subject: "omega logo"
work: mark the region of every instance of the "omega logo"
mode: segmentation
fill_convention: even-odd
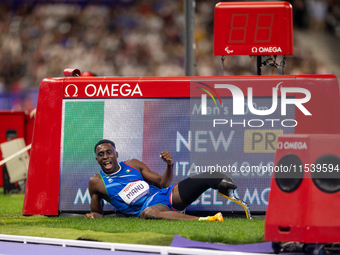
[[[65,97],[70,97],[70,95],[68,93],[68,89],[70,86],[74,86],[75,87],[75,91],[73,95],[71,96],[73,97],[77,97],[78,96],[77,92],[78,94],[78,87],[74,84],[70,84],[66,86],[65,91]]]

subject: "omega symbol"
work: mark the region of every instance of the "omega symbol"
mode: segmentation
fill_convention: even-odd
[[[70,97],[69,93],[68,95],[68,90],[69,86],[74,86],[75,87],[75,91],[72,97],[77,97],[78,96],[77,92],[78,94],[78,87],[74,84],[70,84],[66,86],[65,91],[65,97]]]
[[[283,144],[280,140],[278,143],[277,141],[277,149],[283,149]]]

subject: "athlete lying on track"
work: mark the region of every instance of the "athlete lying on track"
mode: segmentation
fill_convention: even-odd
[[[167,151],[163,151],[160,156],[167,165],[166,169],[162,176],[152,171],[142,162],[136,159],[133,159],[118,163],[118,153],[113,142],[109,140],[101,140],[95,146],[96,159],[102,170],[90,178],[89,183],[89,190],[91,197],[91,212],[85,215],[86,218],[96,218],[103,217],[103,209],[101,201],[103,198],[110,203],[120,211],[126,215],[148,219],[178,219],[208,221],[223,221],[223,215],[219,213],[213,216],[203,217],[197,217],[181,213],[205,191],[210,188],[216,189],[224,195],[229,196],[230,191],[237,188],[236,184],[228,177],[220,173],[204,173],[188,178],[170,186],[173,174],[173,162],[171,154]]]

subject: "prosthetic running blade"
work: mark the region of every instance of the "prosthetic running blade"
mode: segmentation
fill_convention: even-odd
[[[252,219],[249,207],[247,204],[247,203],[240,199],[232,195],[228,196],[225,195],[219,192],[217,193],[224,197],[240,205],[244,208],[246,215],[247,219]]]

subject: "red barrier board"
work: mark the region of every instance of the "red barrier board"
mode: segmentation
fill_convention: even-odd
[[[32,142],[31,154],[28,174],[25,195],[23,210],[24,215],[38,214],[49,215],[58,215],[59,185],[60,155],[61,112],[62,110],[63,83],[64,79],[60,79],[46,79],[42,81],[40,85],[35,127]]]
[[[216,84],[220,86],[231,85],[237,92],[247,98],[251,90],[254,98],[261,97],[272,99],[272,91],[278,91],[278,97],[282,97],[284,91],[287,102],[291,98],[304,99],[308,93],[311,97],[301,106],[295,105],[295,121],[299,124],[294,128],[294,133],[299,134],[307,133],[312,134],[340,134],[340,125],[339,121],[340,108],[339,87],[336,76],[331,75],[287,75],[283,76],[260,76],[238,77],[118,77],[73,77],[44,79],[40,85],[39,95],[35,125],[23,212],[24,215],[40,214],[45,215],[58,215],[60,203],[61,147],[62,137],[65,133],[63,129],[63,102],[81,102],[86,99],[95,102],[104,99],[108,99],[169,98],[199,98],[199,90],[191,90],[192,85],[196,87],[202,84],[212,87]],[[221,98],[228,97],[235,102],[237,97],[230,89],[215,88]],[[307,115],[300,110],[304,108],[308,109],[312,115]]]

